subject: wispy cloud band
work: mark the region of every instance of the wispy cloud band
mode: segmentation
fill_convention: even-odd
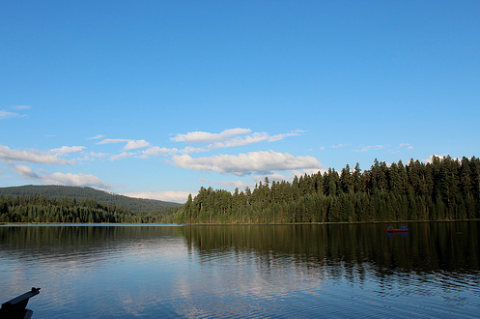
[[[107,189],[111,188],[110,184],[104,182],[94,175],[86,174],[78,173],[80,174],[66,173],[62,173],[58,172],[51,174],[45,174],[47,173],[39,174],[35,173],[30,167],[22,165],[16,165],[13,169],[13,171],[21,176],[22,178],[32,180],[38,180],[45,184],[52,185],[58,185],[81,186],[89,186],[102,188]]]
[[[8,119],[13,118],[25,117],[28,115],[24,114],[19,114],[14,112],[10,112],[5,110],[0,110],[0,120]]]
[[[0,144],[0,161],[9,162],[17,162],[38,163],[51,164],[70,165],[74,165],[76,162],[73,160],[66,160],[58,157],[57,155],[50,152],[43,152],[36,150],[25,150],[11,149],[8,147]]]
[[[322,166],[318,160],[310,156],[302,156],[296,157],[287,153],[278,153],[271,151],[262,151],[258,152],[253,152],[245,154],[233,155],[220,155],[209,157],[193,158],[188,155],[176,155],[172,156],[172,161],[175,166],[194,170],[211,171],[222,173],[228,173],[236,175],[247,175],[253,172],[265,172],[309,168],[321,168]]]

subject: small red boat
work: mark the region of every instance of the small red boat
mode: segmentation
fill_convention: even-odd
[[[407,226],[401,226],[401,228],[399,229],[395,229],[391,226],[390,226],[387,228],[387,232],[408,232],[408,230]]]

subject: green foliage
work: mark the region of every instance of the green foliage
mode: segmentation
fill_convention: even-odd
[[[162,210],[182,206],[181,204],[156,200],[133,198],[106,192],[88,187],[59,186],[51,185],[46,186],[32,185],[25,186],[0,188],[0,195],[9,196],[28,196],[42,196],[45,198],[54,198],[58,200],[65,199],[74,199],[78,201],[88,200],[92,200],[101,204],[112,206],[116,206],[136,212],[149,212]]]
[[[8,196],[0,195],[0,223],[172,223],[172,216],[177,213],[178,207],[168,208],[163,210],[146,212],[132,212],[131,210],[119,207],[115,205],[106,205],[98,202],[92,199],[86,199],[82,200],[63,198],[59,200],[55,198],[34,195],[30,196]]]
[[[190,196],[185,206],[174,216],[177,223],[266,223],[271,224],[288,223],[378,221],[435,220],[470,219],[480,218],[480,161],[476,157],[454,160],[450,157],[442,158],[435,157],[432,163],[422,163],[412,159],[407,166],[400,161],[389,166],[384,162],[375,161],[370,170],[361,171],[359,165],[352,171],[348,165],[338,174],[335,170],[331,169],[324,173],[295,177],[291,183],[283,181],[279,182],[268,180],[255,186],[253,192],[248,188],[243,191],[236,189],[233,194],[227,191],[201,188],[198,194],[193,200]]]

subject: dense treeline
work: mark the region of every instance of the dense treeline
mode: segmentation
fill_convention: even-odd
[[[105,205],[121,207],[136,212],[146,212],[162,210],[172,207],[180,207],[181,204],[150,199],[133,198],[121,195],[110,193],[89,187],[64,186],[56,185],[26,185],[24,186],[0,188],[0,195],[11,196],[43,196],[59,200],[63,198],[74,198],[78,201],[89,199]]]
[[[119,207],[115,205],[106,205],[91,199],[86,199],[78,201],[75,199],[63,198],[59,199],[33,195],[31,196],[8,196],[0,195],[0,223],[171,223],[173,215],[177,212],[178,208],[168,208],[163,210],[147,212],[133,212],[128,209]]]
[[[233,194],[227,191],[202,188],[193,200],[191,196],[175,218],[178,223],[288,223],[311,222],[354,222],[469,219],[480,218],[480,159],[473,157],[469,159],[464,157],[460,160],[448,156],[443,158],[434,157],[432,163],[423,163],[412,159],[406,166],[400,161],[389,166],[384,162],[375,161],[370,170],[361,171],[358,163],[352,171],[348,165],[339,173],[331,168],[327,172],[297,177],[290,183],[285,181],[269,183],[268,178],[256,185],[253,191],[248,188],[240,192],[236,189]]]

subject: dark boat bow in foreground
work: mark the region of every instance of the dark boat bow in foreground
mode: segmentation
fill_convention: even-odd
[[[39,288],[32,287],[31,291],[30,291],[12,299],[2,304],[0,311],[0,319],[29,319],[33,316],[33,311],[25,308],[27,305],[30,298],[35,296],[40,293]]]

